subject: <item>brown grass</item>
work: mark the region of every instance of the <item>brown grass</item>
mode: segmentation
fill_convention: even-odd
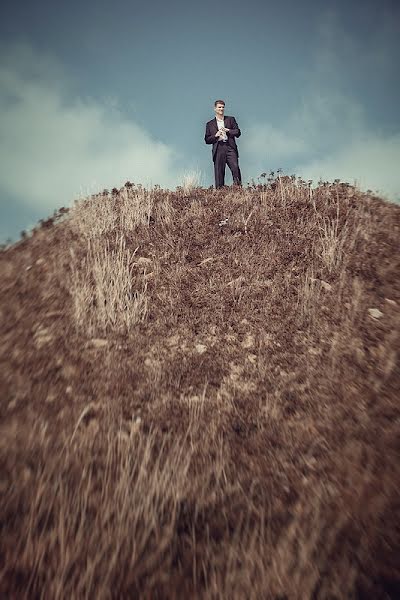
[[[99,598],[300,599],[396,598],[399,592],[398,467],[399,323],[400,289],[398,277],[399,207],[338,182],[313,189],[299,179],[279,175],[271,184],[240,189],[205,190],[188,181],[176,192],[132,185],[80,200],[0,254],[1,365],[0,482],[1,504],[0,594],[8,598]]]

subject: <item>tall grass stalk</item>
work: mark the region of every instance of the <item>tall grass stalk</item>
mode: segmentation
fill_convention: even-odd
[[[116,248],[111,250],[109,240],[102,241],[88,240],[88,253],[79,266],[73,252],[71,251],[72,260],[71,265],[71,292],[73,300],[75,322],[78,329],[87,328],[89,334],[93,334],[97,331],[104,333],[110,330],[115,331],[130,331],[133,325],[146,319],[148,309],[147,288],[147,279],[143,277],[138,290],[134,280],[133,269],[134,265],[133,260],[138,248],[133,251],[126,248],[125,236],[121,235],[116,240]]]

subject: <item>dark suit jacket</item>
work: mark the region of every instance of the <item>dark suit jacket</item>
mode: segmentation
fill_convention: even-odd
[[[226,128],[231,130],[227,133],[228,139],[227,143],[236,151],[238,158],[239,156],[238,149],[236,143],[235,137],[240,137],[241,132],[235,119],[233,116],[224,116],[224,124]],[[215,135],[218,130],[218,127],[216,117],[210,121],[206,125],[206,130],[204,139],[206,144],[213,144],[212,149],[212,158],[215,162],[215,155],[219,143],[225,143],[219,141],[219,138],[216,138]]]

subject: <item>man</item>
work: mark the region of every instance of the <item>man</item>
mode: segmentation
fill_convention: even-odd
[[[213,144],[212,151],[212,156],[214,164],[215,188],[219,188],[224,186],[225,174],[225,167],[227,163],[232,173],[233,181],[234,185],[242,185],[240,169],[238,163],[238,149],[236,143],[235,137],[240,137],[241,132],[234,117],[230,116],[224,116],[225,104],[224,100],[216,100],[214,106],[215,118],[206,123],[206,130],[204,139],[206,144]]]

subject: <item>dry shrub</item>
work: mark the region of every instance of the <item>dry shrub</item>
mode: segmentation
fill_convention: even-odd
[[[340,361],[350,357],[355,359],[361,365],[363,361],[364,353],[359,335],[361,321],[365,315],[365,290],[360,279],[356,277],[349,282],[345,271],[342,269],[339,278],[337,297],[337,308],[336,313],[338,321],[338,325],[332,329],[331,336],[329,354],[329,375],[332,380],[336,377],[336,371]],[[351,292],[349,295],[349,301],[345,304],[345,291],[350,282]]]
[[[255,576],[265,583],[264,512],[252,500],[252,490],[244,490],[227,471],[229,454],[217,428],[212,427],[207,435],[207,448],[198,429],[201,411],[189,409],[192,417],[186,431],[174,439],[151,429],[146,433],[134,423],[117,430],[112,424],[102,435],[89,435],[90,423],[81,424],[57,451],[50,452],[43,437],[39,445],[35,432],[24,442],[31,451],[46,457],[27,486],[10,491],[6,512],[17,505],[22,508],[17,527],[22,533],[17,543],[6,550],[7,577],[15,571],[20,575],[8,590],[8,597],[31,597],[78,598],[142,597],[181,597],[177,587],[175,557],[179,552],[189,576],[186,582],[190,595],[207,598],[239,598],[242,593],[252,599],[251,590]],[[208,530],[208,517],[225,510],[231,504],[235,514],[226,513],[223,530]],[[256,589],[261,589],[260,581],[255,580]],[[197,543],[202,550],[199,557]]]
[[[319,247],[317,253],[328,273],[330,274],[345,268],[348,259],[360,239],[368,240],[370,238],[371,226],[370,218],[368,207],[362,205],[355,211],[351,215],[351,220],[345,217],[341,217],[344,222],[340,225],[340,202],[337,200],[336,209],[336,217],[328,217],[316,212],[316,227],[319,233]]]
[[[192,170],[187,172],[183,175],[182,182],[182,189],[185,194],[190,193],[194,189],[201,186],[202,172],[198,168],[197,170]]]
[[[202,573],[204,581],[203,588],[197,596],[202,599],[223,600],[227,599],[238,600],[245,598],[251,600],[256,600],[267,596],[271,581],[271,572],[269,566],[271,562],[271,549],[268,544],[268,502],[260,506],[254,506],[250,500],[247,508],[237,513],[235,524],[228,535],[218,542],[209,538],[201,560]],[[196,574],[200,569],[197,564],[193,579],[196,584]],[[195,591],[198,586],[194,585]]]
[[[120,215],[120,227],[125,231],[131,231],[141,225],[149,225],[154,203],[154,199],[152,191],[144,188],[138,188],[132,187],[130,188],[125,188],[119,193],[118,200]]]
[[[343,557],[339,564],[329,564],[337,543],[344,531],[350,527],[351,519],[348,514],[344,511],[332,518],[331,509],[332,502],[322,486],[317,486],[313,491],[312,501],[303,497],[298,502],[293,511],[294,517],[288,528],[284,530],[273,555],[271,572],[272,576],[270,583],[272,590],[275,589],[277,596],[284,595],[289,598],[297,598],[301,589],[301,597],[307,599],[317,597],[321,599],[336,598],[354,598],[357,570],[356,566],[351,564],[348,556]]]
[[[69,213],[68,220],[71,228],[79,235],[88,238],[95,238],[117,229],[129,232],[142,225],[148,226],[152,215],[154,200],[154,192],[145,188],[132,186],[133,187],[124,187],[114,194],[101,194],[75,202]]]
[[[129,435],[107,431],[104,447],[99,448],[78,436],[48,463],[44,464],[36,479],[23,527],[25,535],[15,549],[15,558],[21,570],[29,573],[29,581],[24,591],[30,597],[37,595],[54,598],[107,598],[119,596],[118,587],[123,580],[125,590],[131,588],[132,594],[145,577],[148,587],[168,575],[171,561],[171,548],[176,532],[176,524],[179,504],[186,485],[191,456],[179,439],[167,444],[167,438],[160,442],[154,432],[144,435],[139,432]]]
[[[4,509],[6,515],[15,505],[20,507],[18,522],[14,525],[21,534],[15,544],[7,547],[5,579],[15,572],[20,577],[11,579],[13,587],[7,589],[7,597],[102,598],[126,597],[226,599],[293,598],[356,598],[359,561],[365,561],[369,553],[369,542],[377,549],[383,541],[379,527],[380,515],[386,514],[395,496],[393,474],[386,468],[383,493],[380,487],[379,457],[371,451],[367,453],[360,443],[352,442],[334,456],[337,463],[336,480],[306,481],[278,536],[273,531],[272,502],[264,482],[256,478],[246,487],[236,480],[231,455],[218,427],[200,435],[205,406],[205,394],[188,402],[190,421],[182,436],[171,436],[152,429],[146,432],[134,423],[117,428],[111,424],[101,435],[90,437],[87,423],[56,452],[50,452],[42,436],[39,444],[36,430],[25,442],[36,455],[46,457],[29,483],[10,490]]]
[[[140,282],[136,281],[133,273],[134,259],[137,247],[133,252],[126,247],[125,236],[121,234],[115,241],[116,249],[110,249],[110,243],[108,239],[92,240],[88,239],[87,246],[87,254],[80,263],[71,249],[71,281],[70,292],[72,296],[75,324],[78,329],[87,331],[90,336],[98,331],[104,333],[110,330],[115,331],[130,331],[133,325],[145,319],[148,311],[147,288],[147,279],[143,276]]]
[[[346,242],[348,234],[348,229],[346,225],[343,226],[339,232],[339,214],[337,214],[336,218],[331,219],[327,217],[319,217],[320,224],[319,227],[320,251],[319,255],[324,264],[327,268],[329,273],[339,268],[343,258],[344,246]]]
[[[114,201],[112,196],[106,196],[100,195],[74,202],[74,206],[70,209],[67,220],[74,231],[80,236],[87,238],[98,237],[114,229],[117,223],[117,213],[115,209]]]
[[[329,353],[329,377],[334,380],[341,365],[351,360],[362,369],[368,361],[367,350],[360,334],[363,328],[363,322],[367,321],[367,326],[372,328],[376,325],[368,312],[369,305],[367,292],[360,277],[353,277],[349,283],[344,270],[340,275],[340,282],[338,294],[338,302],[341,308],[337,313],[337,325],[331,328],[331,335]],[[398,334],[400,322],[400,316],[396,316],[397,327],[384,333],[380,342],[376,347],[371,346],[368,350],[369,355],[373,357],[375,369],[377,375],[372,383],[374,389],[377,393],[380,388],[384,386],[386,381],[395,370],[397,362],[397,354]],[[344,288],[349,287],[348,298],[345,303]]]
[[[315,322],[319,313],[320,307],[321,286],[319,281],[315,278],[314,270],[312,266],[306,270],[303,280],[298,289],[297,303],[298,319],[299,324],[311,327],[315,325]]]
[[[170,228],[175,221],[175,214],[176,210],[171,203],[169,195],[160,199],[155,203],[154,208],[154,216],[158,227],[165,228]]]
[[[395,555],[382,570],[383,560],[378,551],[391,546],[394,553],[399,534],[396,530],[384,532],[382,524],[385,516],[390,515],[398,502],[398,494],[394,480],[393,463],[389,460],[383,460],[372,446],[350,438],[343,448],[335,452],[330,448],[335,465],[334,476],[325,481],[305,478],[304,490],[292,510],[292,520],[282,532],[272,557],[270,588],[278,597],[299,598],[317,598],[323,600],[334,598],[394,598],[396,585],[394,577],[397,562]],[[387,587],[388,594],[378,591],[379,585],[375,588],[375,573],[386,570],[387,583],[392,580],[392,584]],[[389,443],[388,454],[393,459],[393,445]]]

